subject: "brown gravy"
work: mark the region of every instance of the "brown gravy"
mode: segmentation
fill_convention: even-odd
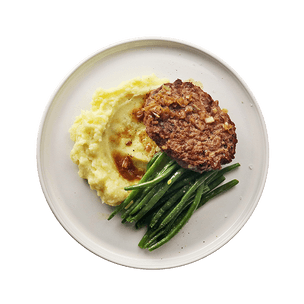
[[[142,106],[138,108],[135,108],[132,112],[132,116],[134,120],[139,122],[143,122],[144,116],[143,106]]]
[[[123,155],[116,151],[112,153],[112,156],[114,160],[116,166],[118,170],[120,175],[125,179],[130,181],[139,180],[141,179],[145,172],[143,170],[136,168],[134,164],[130,155]]]

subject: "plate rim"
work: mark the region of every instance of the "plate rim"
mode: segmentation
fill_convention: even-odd
[[[36,147],[36,164],[40,185],[46,200],[53,214],[57,220],[69,235],[81,245],[95,255],[115,264],[127,267],[138,269],[156,270],[173,268],[188,265],[204,258],[215,252],[221,248],[236,236],[236,235],[243,227],[252,215],[264,191],[268,175],[269,165],[269,140],[266,123],[263,114],[257,101],[251,90],[243,79],[232,67],[219,57],[208,50],[197,45],[178,39],[153,36],[151,37],[141,37],[122,40],[104,47],[87,56],[72,68],[59,83],[50,97],[44,109],[40,122],[37,136]],[[43,169],[41,163],[41,147],[43,131],[47,117],[53,102],[60,90],[79,68],[95,57],[105,52],[116,49],[118,52],[129,45],[141,44],[142,47],[143,45],[148,42],[150,47],[153,42],[159,43],[155,46],[158,47],[160,43],[164,44],[167,43],[194,49],[200,53],[203,53],[219,62],[224,67],[239,81],[254,102],[259,116],[262,128],[264,133],[265,165],[263,175],[262,182],[254,204],[253,204],[247,217],[243,219],[230,238],[223,240],[217,248],[208,251],[205,255],[184,263],[176,263],[170,266],[163,266],[149,267],[147,264],[145,267],[116,261],[112,259],[105,257],[92,250],[82,242],[75,237],[69,230],[66,224],[61,220],[56,212],[49,195],[47,189],[43,174]]]

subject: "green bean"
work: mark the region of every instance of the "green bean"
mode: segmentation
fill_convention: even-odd
[[[142,200],[147,194],[150,190],[149,188],[145,188],[136,199],[122,210],[122,214],[121,217],[122,219],[126,219],[132,211]]]
[[[186,172],[185,175],[186,175],[185,178],[184,178],[176,183],[169,189],[167,194],[168,194],[169,197],[172,193],[174,193],[179,189],[186,185],[193,184],[193,181],[202,175],[200,174],[189,170],[189,172]]]
[[[193,202],[187,212],[186,215],[182,216],[180,220],[174,225],[167,235],[158,242],[149,247],[148,248],[149,251],[152,251],[158,248],[173,238],[182,228],[189,220],[197,208],[200,202],[201,198],[204,188],[205,184],[202,184],[198,189],[196,193],[195,198]]]
[[[174,166],[175,161],[174,160],[170,160],[166,163],[165,163],[161,170],[159,172],[155,172],[155,173],[152,179],[148,180],[151,181],[155,179],[159,179],[157,178],[164,175],[163,174],[167,172],[167,170],[172,169],[168,172],[172,171],[171,173],[177,169],[179,167]],[[147,191],[149,191],[153,188],[153,184],[151,185],[147,185],[144,189],[143,193],[147,193]]]
[[[128,214],[132,215],[139,211],[142,206],[147,202],[147,200],[151,198],[153,196],[149,195],[143,202],[143,200],[145,197],[149,192],[150,191],[156,192],[158,188],[157,189],[153,189],[153,185],[147,185],[142,192],[141,196],[130,206],[129,207],[130,210],[125,213],[122,217],[125,219],[125,217],[126,219]],[[176,169],[177,167],[173,165],[173,166],[169,167],[175,162],[173,161],[169,161],[163,168],[160,172],[156,174],[156,179],[159,175],[160,177],[167,169],[172,167],[172,168]],[[170,170],[172,171],[171,173],[175,170]],[[127,205],[126,209],[128,207]]]
[[[138,229],[150,223],[150,221],[153,215],[158,211],[160,207],[166,203],[168,199],[168,197],[167,195],[163,195],[161,199],[149,210],[149,212],[143,216],[143,218],[138,220],[135,224],[136,229]],[[134,202],[134,207],[132,204],[130,208],[131,209],[130,211],[141,201],[148,192],[146,187],[142,193],[141,197]],[[126,213],[121,217],[126,217],[125,215]],[[129,211],[129,210],[130,209],[126,210]],[[140,208],[142,207],[137,207]],[[139,210],[138,208],[137,211]]]
[[[142,218],[137,221],[136,220],[135,227],[137,229],[139,229],[145,226],[148,226],[152,218],[155,213],[156,212],[151,209],[150,212],[146,213],[147,214],[142,217]]]
[[[199,205],[198,208],[205,204],[208,201],[214,197],[222,193],[227,191],[239,183],[239,181],[235,179],[234,179],[222,185],[207,193],[203,196]]]
[[[161,198],[172,185],[185,173],[187,169],[181,168],[175,172],[166,183],[162,183],[158,184],[154,187],[154,189],[157,187],[157,192],[149,201],[146,205],[142,204],[143,208],[130,220],[131,222],[136,221],[138,220],[148,212]],[[160,186],[160,188],[159,188],[156,186]]]
[[[216,176],[214,176],[213,180],[214,180],[219,177],[222,176],[228,172],[233,170],[240,166],[240,164],[238,163],[234,163],[236,164],[232,164],[225,167],[219,170]]]
[[[223,176],[219,176],[217,179],[210,183],[209,183],[208,187],[206,184],[202,194],[203,198],[207,193],[209,193],[221,183],[225,180],[225,177]],[[187,208],[189,204],[193,201],[195,194],[192,194],[192,195],[185,204],[185,205],[180,211],[172,220],[174,221],[177,216]],[[216,194],[213,196],[214,197]]]
[[[152,251],[158,248],[173,238],[182,228],[189,220],[195,211],[196,210],[213,197],[230,189],[234,186],[238,184],[238,180],[233,180],[209,192],[208,195],[203,195],[204,189],[204,185],[201,185],[196,194],[194,201],[188,210],[184,210],[179,216],[176,220],[174,225],[168,234],[159,241],[157,243],[153,243],[153,240],[145,240],[145,244],[144,248],[148,248],[149,251]]]
[[[142,183],[148,181],[150,177],[154,175],[159,165],[164,162],[168,162],[170,161],[169,157],[164,153],[160,153],[162,154],[159,154],[154,162],[151,166],[146,172],[139,182],[140,183]],[[132,191],[124,201],[114,209],[114,210],[110,215],[108,219],[109,220],[111,219],[124,208],[130,204],[133,199],[137,196],[141,189],[137,189]]]
[[[175,193],[185,186],[191,186],[198,178],[202,176],[202,175],[203,174],[188,170],[189,171],[185,173],[186,177],[179,181],[174,184],[167,192],[163,199],[166,200],[170,199]]]
[[[193,193],[191,197],[186,201],[181,209],[177,212],[172,217],[170,221],[170,223],[174,222],[188,207],[193,201],[195,197],[196,193],[197,192]],[[202,196],[210,190],[209,187],[210,186],[204,185],[203,189],[202,190]],[[160,226],[163,227],[163,225],[161,222]],[[164,225],[168,225],[167,223]]]
[[[205,186],[203,190],[202,195],[204,195],[211,190],[218,186],[224,179],[225,181],[225,177],[221,175],[215,180],[213,180],[214,178],[214,174],[216,173],[212,173],[205,181]],[[176,214],[175,218],[185,209],[188,207],[188,206],[193,200],[195,196],[195,193],[193,193],[185,204],[185,206]]]
[[[178,190],[174,195],[170,197],[167,201],[158,211],[153,217],[149,225],[151,228],[156,225],[157,222],[165,212],[166,211],[170,209],[188,190],[191,186],[192,185],[185,185],[185,186]]]
[[[209,179],[210,179],[218,172],[214,171],[208,171],[210,172],[203,173],[201,177],[198,179],[196,181],[188,190],[177,205],[175,207],[167,216],[162,222],[162,223],[159,225],[164,226],[170,222],[176,215],[180,213],[183,208],[195,191],[196,191],[203,183],[205,187],[205,182]]]
[[[147,171],[159,156],[162,152],[160,151],[156,153],[155,153],[151,159],[148,163],[146,168],[146,172]]]
[[[141,240],[138,245],[142,248],[146,248],[151,246],[155,243],[156,243],[159,238],[163,235],[167,234],[170,230],[173,224],[172,222],[172,225],[167,225],[166,227],[150,228],[149,226],[145,234]]]
[[[129,217],[132,218],[132,215],[133,215],[137,213],[142,207],[143,206],[139,204],[145,204],[147,201],[149,199],[157,192],[159,188],[154,189],[155,187],[153,188],[145,188],[141,195],[126,211],[121,215],[122,219],[128,219]],[[143,203],[143,199],[147,196],[150,191],[152,191],[152,193],[146,198],[144,202]],[[155,208],[159,205],[157,204],[156,203]],[[132,214],[130,213],[132,212]]]
[[[183,210],[174,218],[172,220],[169,225],[164,226],[166,227],[151,228],[147,231],[148,237],[146,234],[145,237],[145,241],[142,241],[142,248],[146,248],[153,245],[153,244],[157,242],[157,238],[166,233],[170,230],[174,222],[179,222],[186,213],[187,211],[188,206],[192,203],[195,196],[196,195],[192,195],[190,199],[188,201]],[[206,188],[207,190],[210,186],[210,190],[214,189],[216,187],[222,182],[225,180],[225,176],[221,176],[211,183],[209,183],[209,187],[205,185],[206,186],[201,189],[202,193],[201,200],[197,209],[202,206],[201,202],[204,200],[204,204],[206,202],[204,198],[206,194]],[[226,183],[224,187],[218,188],[220,190],[214,191],[209,191],[208,193],[213,195],[208,196],[208,200],[212,198],[216,195],[221,193],[222,191],[226,191],[230,189],[232,187],[237,184],[234,180],[233,182]]]
[[[149,238],[147,239],[146,240],[144,245],[143,243],[143,248],[148,248],[155,244],[159,238],[168,234],[171,229],[173,224],[171,225],[167,225],[167,226],[162,228],[158,228],[152,231],[153,232],[149,234]]]
[[[141,248],[147,248],[147,244],[152,242],[150,241],[155,238],[157,236],[161,229],[152,229],[148,228],[146,232],[140,241],[138,245]]]
[[[215,188],[220,185],[223,181],[225,181],[226,178],[222,175],[219,176],[215,179],[209,183],[208,188],[209,186],[209,191],[213,190]]]
[[[223,175],[230,171],[235,169],[240,166],[240,163],[234,163],[236,164],[232,164],[225,167],[218,171],[221,175]]]
[[[148,247],[155,243],[156,243],[158,238],[166,233],[168,233],[171,227],[169,225],[164,228],[158,228],[154,229],[148,228],[146,232],[138,244],[139,247],[143,249]]]
[[[150,210],[150,211],[147,212],[142,218],[135,222],[135,228],[138,229],[139,229],[145,226],[149,226],[150,223],[152,218],[165,203],[167,202],[168,198],[165,194]]]
[[[153,187],[146,197],[144,197],[140,203],[130,214],[134,216],[132,220],[130,218],[127,220],[133,221],[137,221],[141,218],[143,214],[150,210],[155,206],[156,206],[159,201],[170,187],[174,184],[174,182],[180,178],[185,171],[185,169],[181,168],[175,172],[166,182],[160,183]],[[140,212],[140,214],[136,216],[135,215],[135,214]],[[145,209],[142,212],[141,209]]]
[[[203,205],[208,201],[221,193],[227,191],[237,184],[239,182],[236,180],[234,180],[227,183],[217,188],[216,187],[225,180],[225,176],[219,176],[217,179],[210,183],[209,182],[209,186],[206,186],[205,190],[203,192],[202,198],[198,208],[199,208]],[[192,196],[185,205],[185,207],[180,212],[180,213],[185,209],[186,209],[193,199],[195,195],[192,195]],[[174,220],[178,215],[173,219],[174,222]]]
[[[162,187],[162,184],[158,184],[149,191],[148,192],[139,202],[135,207],[129,214],[131,216],[132,216],[139,212],[152,198]],[[129,222],[129,219],[128,220]]]
[[[148,229],[138,244],[139,247],[143,249],[145,245],[149,240],[151,231],[149,230]]]
[[[156,179],[164,174],[168,169],[172,168],[172,172],[171,173],[179,167],[177,167],[172,165],[176,162],[174,160],[170,160],[165,163],[163,167],[159,172],[155,172],[152,179]],[[150,191],[153,187],[153,185],[147,185],[144,187],[144,191]],[[141,189],[135,189],[132,191],[137,190],[143,190]],[[128,206],[124,207],[127,208],[128,208]],[[151,181],[150,179],[149,181]],[[138,183],[137,185],[139,185]]]
[[[216,171],[210,171],[200,174],[180,167],[175,161],[170,159],[164,152],[156,152],[147,165],[147,171],[138,184],[124,188],[130,193],[120,206],[116,207],[108,219],[109,220],[119,212],[123,211],[121,215],[122,222],[135,222],[136,230],[147,225],[147,230],[138,245],[141,248],[146,248],[151,252],[166,243],[176,235],[189,220],[196,210],[214,197],[230,189],[239,182],[234,180],[219,186],[225,179],[224,174],[240,166],[240,163],[233,164]]]
[[[142,189],[148,186],[153,186],[166,178],[180,166],[176,163],[170,166],[161,174],[160,174],[155,178],[147,182],[130,186],[123,188],[126,190]]]

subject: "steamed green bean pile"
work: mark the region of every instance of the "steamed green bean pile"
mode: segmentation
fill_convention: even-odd
[[[134,223],[137,229],[147,226],[147,230],[143,237],[139,243],[139,247],[153,251],[169,241],[176,235],[189,220],[194,212],[212,198],[230,189],[238,184],[238,180],[234,179],[223,184],[225,179],[224,174],[240,166],[239,163],[229,165],[219,170],[208,171],[201,174],[181,167],[173,160],[168,157],[163,151],[155,154],[147,166],[147,171],[138,184],[124,188],[131,192],[126,199],[118,206],[114,210],[107,220],[109,220],[119,213],[120,213],[123,223],[127,222]]]

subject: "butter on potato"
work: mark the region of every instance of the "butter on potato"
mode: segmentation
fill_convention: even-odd
[[[80,177],[87,180],[92,190],[96,190],[98,195],[104,203],[114,206],[119,204],[125,199],[128,194],[124,187],[137,183],[145,171],[147,163],[153,155],[159,149],[153,141],[147,135],[144,124],[136,117],[137,112],[143,105],[145,95],[150,91],[158,87],[164,83],[168,82],[168,79],[159,79],[154,74],[140,78],[136,78],[121,83],[118,87],[109,89],[97,89],[93,96],[92,104],[90,111],[81,111],[81,113],[76,119],[69,131],[71,139],[75,142],[72,150],[70,156],[73,162],[77,164],[79,169],[78,173]]]

